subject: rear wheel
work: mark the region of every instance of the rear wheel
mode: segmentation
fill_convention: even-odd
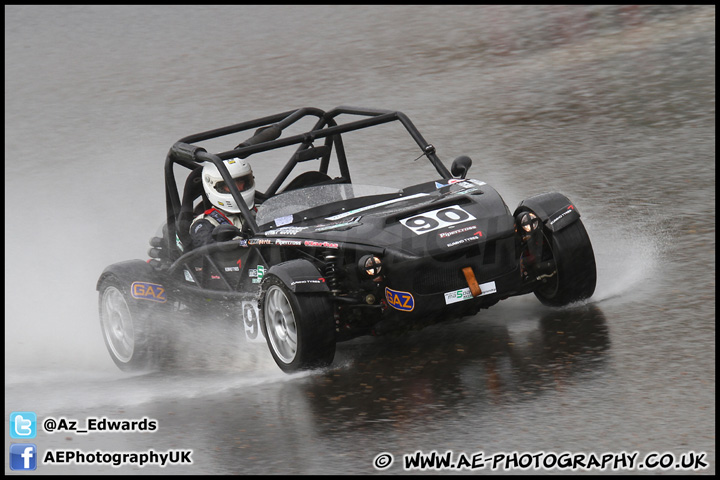
[[[109,276],[100,284],[99,308],[100,320],[104,341],[112,359],[119,368],[126,371],[138,370],[150,366],[150,357],[147,324],[135,307],[133,300],[129,299],[118,279],[113,276]]]
[[[534,291],[535,295],[543,304],[551,306],[561,306],[589,298],[594,292],[597,278],[596,267],[593,249],[588,235],[582,221],[579,219],[559,231],[553,232],[546,228],[543,229],[543,260],[553,260],[555,267],[554,274],[544,275],[539,286]]]
[[[331,304],[325,295],[307,294],[297,295],[288,289],[280,279],[273,275],[268,275],[264,281],[260,301],[260,324],[274,360],[283,371],[290,373],[295,371],[326,367],[332,363],[334,357],[336,342]]]

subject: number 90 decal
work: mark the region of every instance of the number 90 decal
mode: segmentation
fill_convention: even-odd
[[[423,213],[423,214],[401,219],[400,223],[409,229],[415,234],[420,235],[442,228],[450,226],[467,221],[474,220],[476,218],[459,206],[454,206],[446,207],[436,210]]]

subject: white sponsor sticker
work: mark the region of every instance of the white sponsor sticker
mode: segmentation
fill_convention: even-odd
[[[278,239],[275,241],[275,245],[282,246],[300,246],[302,245],[302,241],[298,240]]]
[[[457,183],[462,182],[462,179],[450,179],[445,182],[447,183],[443,183],[436,181],[435,184],[436,188],[441,188],[449,186]]]
[[[474,298],[469,288],[462,289],[444,293],[445,301],[446,305],[463,301],[468,300]],[[479,285],[481,292],[480,296],[491,294],[497,292],[495,283],[494,281]]]
[[[309,227],[299,226],[287,226],[263,232],[268,236],[281,236],[296,235],[304,230]]]
[[[276,218],[274,221],[276,226],[278,227],[289,224],[293,222],[293,214],[282,217]]]

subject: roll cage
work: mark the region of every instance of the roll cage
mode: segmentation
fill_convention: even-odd
[[[187,228],[194,215],[192,204],[199,197],[204,195],[201,187],[200,178],[202,162],[211,162],[216,165],[221,175],[230,187],[230,191],[241,211],[245,227],[250,235],[256,235],[260,230],[222,161],[233,158],[246,158],[254,154],[297,144],[299,146],[265,192],[256,192],[256,199],[261,202],[278,194],[278,190],[299,163],[320,158],[319,173],[327,177],[331,154],[334,149],[341,176],[328,181],[334,183],[351,183],[349,169],[341,134],[399,120],[415,141],[442,178],[452,178],[451,174],[436,155],[435,148],[425,140],[407,116],[398,111],[382,110],[341,106],[326,112],[318,108],[306,107],[187,136],[179,140],[171,147],[165,162],[166,205],[167,211],[167,249],[173,261],[183,254],[174,242],[177,237],[184,245],[189,245]],[[211,153],[196,143],[253,129],[257,129],[253,135],[233,149],[218,153]],[[280,139],[284,129],[309,116],[319,118],[309,131]],[[191,170],[185,182],[182,201],[178,190],[174,168],[176,164]],[[341,115],[355,115],[366,118],[340,123],[335,120]],[[324,138],[324,145],[314,147],[314,141]]]

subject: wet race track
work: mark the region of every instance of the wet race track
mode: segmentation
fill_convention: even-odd
[[[551,461],[564,453],[626,456],[626,462],[589,473],[715,473],[715,6],[569,7],[472,6],[98,7],[5,6],[5,159],[5,443],[33,442],[43,460],[61,450],[100,452],[192,451],[190,465],[38,464],[35,474],[323,474],[404,473],[404,455],[452,452],[452,463],[508,453],[493,473],[577,473],[569,469],[520,470],[531,458]],[[171,143],[188,134],[304,106],[329,109],[342,104],[399,110],[409,115],[446,165],[461,154],[475,161],[469,175],[495,186],[512,210],[525,197],[547,191],[562,191],[577,205],[594,246],[599,284],[590,301],[560,310],[542,306],[533,295],[506,300],[472,318],[398,335],[363,337],[340,345],[330,369],[286,376],[277,368],[264,344],[243,344],[237,330],[209,320],[178,326],[179,358],[170,371],[127,374],[118,371],[105,350],[97,318],[96,280],[107,264],[146,256],[147,244],[164,217],[163,162]],[[414,167],[413,158],[386,158],[381,144],[371,144],[353,175],[372,185],[430,181]],[[80,421],[95,418],[153,420],[158,428],[148,432],[44,432],[41,425],[48,418]],[[40,431],[32,441],[9,437],[11,412],[36,412]],[[260,189],[276,173],[273,166],[253,165]],[[671,459],[671,468],[639,468],[639,462]],[[675,464],[700,459],[706,468],[682,470]],[[427,472],[491,473],[492,460],[484,468]],[[622,470],[636,452],[634,469]]]

